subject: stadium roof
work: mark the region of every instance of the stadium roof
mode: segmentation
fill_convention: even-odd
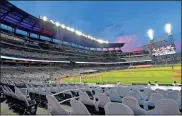
[[[125,43],[101,43],[95,40],[92,40],[82,36],[79,36],[74,33],[68,31],[64,29],[59,28],[53,24],[52,23],[43,21],[43,20],[31,15],[24,11],[18,8],[9,2],[7,1],[5,2],[0,4],[0,11],[1,9],[0,16],[0,22],[4,24],[8,25],[14,28],[23,30],[25,31],[43,35],[46,36],[51,37],[62,40],[66,42],[72,43],[86,47],[95,48],[110,48],[123,47]]]

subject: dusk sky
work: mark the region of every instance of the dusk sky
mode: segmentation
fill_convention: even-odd
[[[152,2],[136,1],[137,2],[132,1],[128,2],[124,1],[123,2],[115,1],[107,1],[109,2],[103,1],[98,2],[84,1],[77,2],[45,1],[12,1],[10,2],[27,12],[37,17],[42,16],[47,16],[49,20],[58,21],[66,25],[72,27],[81,31],[86,34],[92,35],[92,36],[97,38],[101,38],[110,42],[126,42],[125,46],[123,47],[123,51],[130,51],[143,45],[149,42],[147,35],[147,31],[150,27],[154,30],[155,38],[153,39],[158,39],[167,38],[167,34],[164,31],[164,24],[168,23],[172,24],[174,30],[172,30],[177,48],[178,53],[181,47],[181,2],[173,1],[174,2],[168,1],[163,1],[165,2],[159,1]]]

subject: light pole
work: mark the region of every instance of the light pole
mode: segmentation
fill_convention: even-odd
[[[172,44],[173,46],[174,42],[172,34],[172,25],[168,23],[169,24],[166,24],[164,28],[166,33],[168,34],[168,39],[170,43],[171,44]]]
[[[56,27],[56,32],[57,30],[56,34],[56,38],[57,36],[58,38],[59,30],[60,23],[58,22],[55,23]]]
[[[152,47],[154,36],[154,31],[151,29],[149,29],[147,33],[148,36],[150,40],[150,45],[149,50],[150,48],[149,53],[151,58],[153,58],[152,55]]]
[[[42,17],[42,18],[44,22],[43,21],[44,28],[45,30],[45,22],[49,19],[45,16]]]
[[[164,29],[168,36],[168,39],[169,43],[168,44],[172,46],[172,48],[173,46],[175,51],[176,48],[174,42],[173,36],[172,33],[172,25],[168,23],[164,26]],[[175,54],[171,55],[173,56],[173,59],[175,59]]]

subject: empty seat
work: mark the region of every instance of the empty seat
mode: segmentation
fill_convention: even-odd
[[[102,93],[99,93],[99,95],[98,93],[96,97],[98,98],[98,101],[96,101],[96,107],[99,112],[99,114],[104,115],[105,114],[104,107],[109,101],[110,103],[110,101],[109,97]]]
[[[70,102],[72,109],[72,110],[71,114],[74,115],[90,115],[90,114],[85,105],[79,101],[74,99],[71,99]]]
[[[110,102],[106,104],[104,108],[105,110],[105,114],[108,115],[134,115],[134,114],[131,108],[130,109],[127,105],[120,103]]]
[[[178,105],[174,100],[168,99],[162,99],[160,100],[156,103],[154,110],[153,108],[153,110],[149,110],[148,113],[149,114],[154,114],[152,113],[163,115],[180,115],[181,114],[179,110]]]
[[[127,96],[129,89],[130,88],[124,87],[119,87],[118,89],[118,93],[120,96],[120,97],[124,98],[123,97]]]
[[[46,95],[46,97],[48,101],[48,109],[52,116],[53,115],[67,115],[70,113],[68,112],[64,109],[62,108],[58,101],[54,96],[50,95]]]
[[[182,103],[181,105],[182,99],[182,97],[180,95],[176,101],[178,105],[179,110],[182,111],[182,105],[181,107]]]
[[[109,93],[109,97],[112,102],[120,102],[121,104],[122,100],[116,89],[112,89]]]
[[[138,101],[136,100],[137,99],[129,96],[127,96],[123,98],[123,104],[124,104],[130,107],[134,113],[134,114],[138,114],[142,115],[147,114],[147,111],[141,108],[139,105]]]
[[[148,107],[155,107],[155,105],[157,102],[158,101],[163,98],[163,94],[159,93],[151,93],[150,98],[149,96],[149,100],[144,102],[144,109],[148,110]]]
[[[168,93],[174,91],[171,89],[169,89],[165,91],[162,91],[164,98],[166,98],[168,94]]]
[[[94,89],[95,95],[99,94],[103,92],[101,88],[96,88]]]
[[[11,96],[12,97],[17,98],[17,94],[14,94],[16,93],[12,91],[8,86],[4,86],[4,88],[6,91],[7,95]]]
[[[178,100],[176,99],[179,97],[179,93],[175,91],[170,91],[168,92],[167,93],[167,94],[165,98],[168,99]]]
[[[139,94],[142,100],[146,100],[145,101],[149,99],[151,93],[151,89],[145,88],[141,90],[143,90],[144,91],[139,91]]]
[[[27,84],[25,84],[28,90],[28,92],[33,92],[33,89]]]
[[[86,92],[80,92],[79,94],[80,96],[79,101],[81,102],[86,106],[90,113],[95,113],[93,114],[97,113],[95,105],[95,102],[92,100],[90,98]]]
[[[129,91],[127,96],[129,96],[133,97],[137,99],[139,104],[142,105],[144,104],[143,100],[141,100],[141,99],[138,92],[136,91]]]
[[[25,102],[28,107],[29,105],[28,99],[29,100],[31,99],[29,99],[24,95],[22,93],[15,85],[15,94],[19,100],[21,100]]]

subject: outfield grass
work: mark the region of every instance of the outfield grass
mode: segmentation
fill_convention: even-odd
[[[87,76],[85,77],[87,78],[82,79],[82,82],[93,83],[103,83],[101,82],[110,83],[115,83],[118,81],[119,81],[123,84],[141,83],[148,83],[149,81],[153,82],[156,81],[161,84],[170,84],[174,82],[172,81],[178,81],[176,82],[181,83],[181,72],[180,74],[181,69],[181,65],[179,66],[174,66],[174,67],[173,71],[171,67],[165,67],[149,68],[133,69],[114,71],[100,73],[94,74],[84,75],[83,77]],[[65,82],[80,82],[80,76],[76,76],[72,77],[69,77],[64,79]]]

